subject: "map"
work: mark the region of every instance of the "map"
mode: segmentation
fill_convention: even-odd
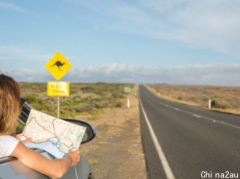
[[[86,129],[85,127],[74,124],[54,117],[38,111],[33,109],[32,109],[30,113],[25,127],[21,139],[23,140],[27,138],[31,138],[31,142],[27,143],[26,142],[26,146],[30,148],[37,148],[42,149],[48,152],[57,158],[63,158],[70,149],[74,150],[78,150]]]

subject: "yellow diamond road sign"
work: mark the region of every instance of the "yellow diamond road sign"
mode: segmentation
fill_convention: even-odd
[[[57,52],[47,63],[45,66],[45,67],[55,79],[59,81],[66,73],[71,67],[72,66],[70,62],[68,62],[66,58],[61,55],[60,52]]]

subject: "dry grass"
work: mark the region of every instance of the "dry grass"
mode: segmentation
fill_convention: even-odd
[[[159,84],[157,85],[147,85],[148,88],[157,95],[158,95],[163,98],[177,102],[192,106],[208,109],[208,103],[209,99],[214,100],[215,104],[211,110],[227,113],[238,115],[240,115],[240,87],[224,86],[214,86],[192,85],[173,85],[163,84]]]
[[[71,83],[70,86],[70,97],[60,97],[60,118],[78,118],[79,115],[84,116],[84,119],[93,119],[91,120],[97,119],[99,114],[101,113],[103,108],[110,108],[121,107],[123,104],[123,100],[125,95],[122,89],[126,86],[134,86],[130,84],[118,84],[96,83],[89,84],[85,83]],[[34,108],[48,114],[53,116],[57,116],[57,97],[47,97],[47,83],[19,83],[21,91],[21,96]]]

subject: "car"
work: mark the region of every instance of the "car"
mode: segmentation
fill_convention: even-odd
[[[49,179],[50,177],[44,175],[25,166],[19,161],[16,158],[12,157],[6,157],[4,158],[0,158],[0,179]],[[81,154],[81,159],[77,166],[73,167],[71,167],[68,171],[61,179],[94,179],[94,177],[92,171],[91,166],[87,159]],[[82,126],[86,127],[86,131],[82,140],[81,144],[83,144],[89,142],[96,136],[97,132],[95,128],[90,124],[86,122],[80,120],[70,119],[63,119],[63,120]],[[18,119],[17,118],[18,123],[18,127],[17,128],[16,133],[21,133],[28,118],[28,116],[32,108],[29,104],[22,99],[23,106],[22,109],[21,113]],[[44,156],[50,159],[54,159],[54,157],[46,151],[38,149],[32,149]]]

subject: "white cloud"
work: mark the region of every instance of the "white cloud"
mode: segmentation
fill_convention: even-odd
[[[90,66],[86,68],[78,68],[72,69],[63,77],[62,81],[79,82],[102,82],[125,83],[158,83],[181,84],[195,84],[218,85],[240,85],[239,77],[240,75],[240,64],[220,64],[198,65],[187,66],[165,67],[154,67],[156,68],[134,66],[130,65],[122,64],[106,64],[108,65],[94,66]],[[45,82],[53,80],[52,76],[46,72],[41,72],[30,70],[0,70],[0,73],[4,73],[9,75],[18,81],[35,82]]]
[[[40,16],[24,8],[18,6],[14,4],[8,2],[0,1],[0,8],[2,8],[10,10],[21,13],[26,14],[32,16],[38,17]]]
[[[210,1],[204,0],[200,1],[196,1],[182,0],[181,3],[177,3],[177,1],[170,1],[170,5],[166,8],[164,12],[167,18],[179,26],[176,29],[175,33],[171,32],[173,35],[177,35],[177,37],[181,37],[181,41],[204,48],[208,48],[212,49],[235,56],[240,57],[239,46],[237,45],[240,39],[239,31],[240,29],[240,10],[239,12],[240,5],[239,1],[232,0],[226,1],[227,0]],[[162,5],[161,2],[154,7],[158,7]],[[160,2],[159,0],[154,2]]]
[[[48,74],[47,72],[41,72],[34,70],[8,70],[0,69],[0,74],[4,74],[10,76],[16,80],[16,81],[21,82],[44,82],[52,80],[52,79]]]
[[[238,45],[240,40],[240,1],[234,0],[172,0],[151,0],[129,1],[122,1],[118,0],[114,1],[106,0],[99,1],[95,0],[65,0],[68,2],[77,3],[97,12],[101,15],[97,18],[103,17],[104,23],[102,23],[105,27],[123,31],[129,33],[133,33],[153,38],[173,40],[184,44],[189,47],[210,49],[236,57],[240,57],[240,46]]]
[[[31,49],[29,49],[17,46],[0,46],[0,61],[3,60],[13,60],[30,61],[46,61],[46,59],[50,59],[51,55],[45,54],[41,52]]]

